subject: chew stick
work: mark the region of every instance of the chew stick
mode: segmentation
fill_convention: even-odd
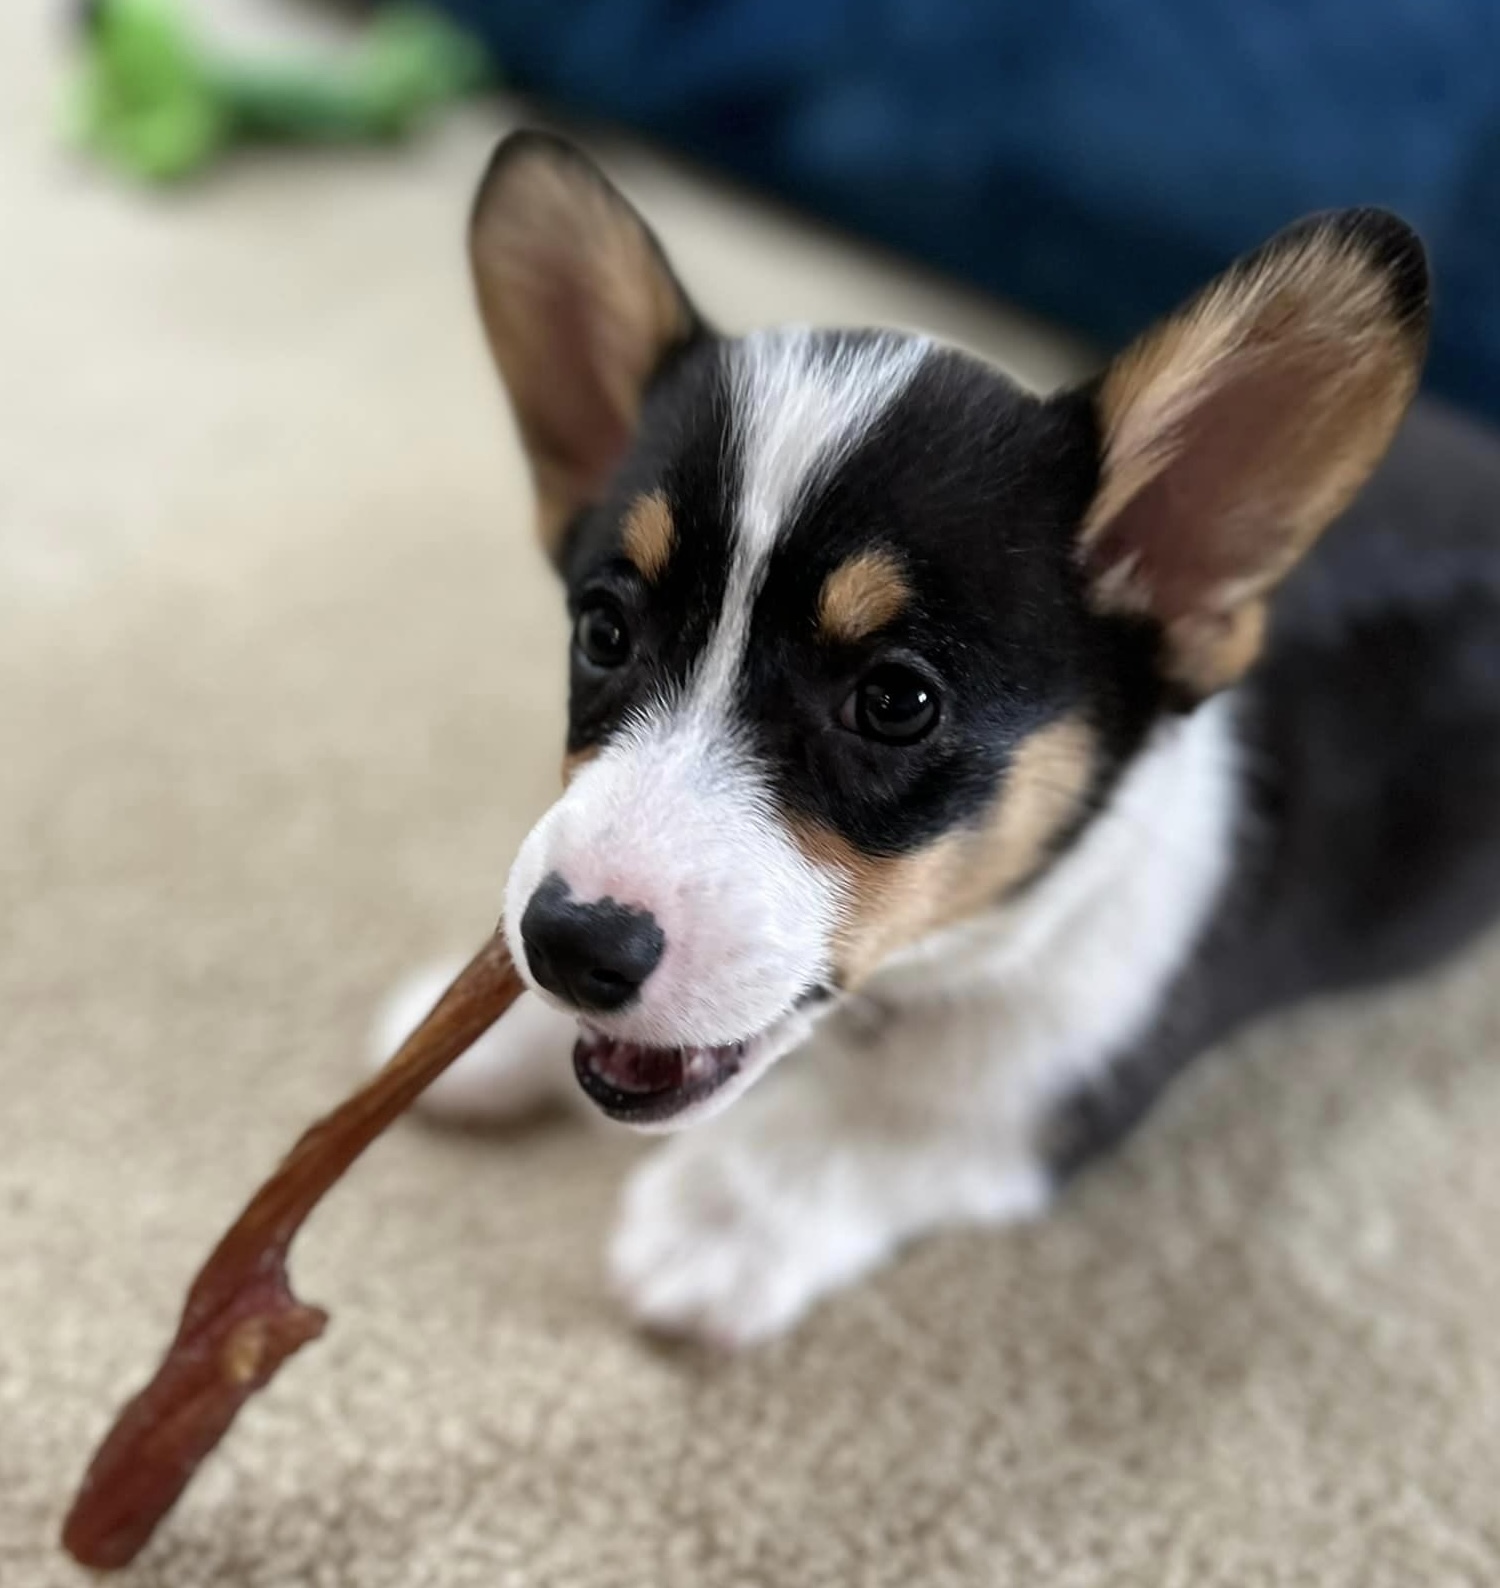
[[[297,1300],[286,1274],[287,1250],[306,1218],[366,1148],[513,1003],[523,987],[499,934],[485,944],[395,1056],[368,1083],[305,1133],[218,1243],[188,1294],[177,1333],[151,1382],[124,1406],[88,1468],[62,1532],[63,1547],[82,1565],[106,1571],[125,1566],[138,1554],[250,1396],[266,1386],[286,1358],[323,1332],[329,1315]]]

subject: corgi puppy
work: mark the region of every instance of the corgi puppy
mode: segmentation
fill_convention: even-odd
[[[1420,970],[1475,933],[1500,897],[1500,452],[1477,430],[1413,400],[1429,324],[1428,276],[1419,239],[1394,215],[1363,208],[1309,218],[1239,262],[1082,387],[1039,398],[969,354],[904,332],[785,328],[722,336],[690,300],[643,220],[584,156],[553,137],[524,132],[503,141],[480,185],[469,240],[481,318],[534,472],[539,538],[562,578],[573,623],[564,793],[523,842],[508,882],[503,930],[532,991],[429,1095],[436,1113],[511,1116],[563,1088],[638,1130],[684,1133],[648,1156],[627,1185],[609,1267],[629,1310],[645,1325],[734,1346],[771,1336],[927,1230],[1035,1216],[1079,1168],[1120,1139],[1191,1059],[1248,1018],[1301,997]],[[416,1021],[446,976],[437,972],[395,999],[380,1031],[383,1052]]]

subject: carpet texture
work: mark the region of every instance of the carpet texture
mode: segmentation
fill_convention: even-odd
[[[371,1005],[412,963],[472,945],[494,922],[510,853],[557,785],[563,622],[527,533],[525,480],[466,300],[460,222],[495,119],[476,111],[401,155],[244,162],[196,193],[150,200],[71,165],[54,149],[48,6],[0,9],[0,1356],[0,1585],[57,1588],[82,1581],[52,1543],[70,1488],[111,1410],[156,1361],[189,1276],[226,1220],[305,1122],[351,1085]],[[1430,984],[1277,1023],[1193,1075],[1138,1141],[1035,1229],[931,1239],[773,1347],[727,1361],[649,1346],[629,1331],[602,1284],[600,1252],[634,1141],[562,1121],[492,1139],[403,1125],[372,1152],[297,1248],[298,1288],[334,1309],[333,1328],[255,1404],[127,1583],[132,1588],[1022,1588],[1482,1588],[1500,1577],[1500,957],[1492,946]],[[773,318],[922,321],[1002,355],[1029,379],[1055,380],[1077,354],[1022,325],[627,151],[615,152],[704,301],[732,325]]]

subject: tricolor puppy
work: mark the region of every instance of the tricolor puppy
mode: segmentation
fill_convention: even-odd
[[[534,992],[432,1094],[433,1107],[475,1115],[515,1112],[565,1079],[610,1117],[650,1130],[693,1127],[647,1160],[628,1186],[610,1263],[626,1302],[646,1324],[738,1343],[773,1333],[924,1230],[1035,1215],[1070,1173],[1135,1122],[1188,1060],[1245,1018],[1308,993],[1420,968],[1478,928],[1500,896],[1500,465],[1482,437],[1431,411],[1400,426],[1418,384],[1429,318],[1422,246],[1401,221],[1373,209],[1326,214],[1289,229],[1231,269],[1082,388],[1040,399],[970,355],[906,333],[780,329],[726,338],[694,308],[641,219],[588,161],[560,141],[523,133],[500,146],[477,197],[470,244],[482,318],[534,469],[542,542],[563,577],[573,624],[565,792],[526,839],[509,878],[504,927]],[[410,1024],[431,984],[394,1012]]]

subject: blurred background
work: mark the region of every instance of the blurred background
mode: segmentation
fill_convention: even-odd
[[[1125,339],[1236,255],[1300,214],[1335,205],[1382,204],[1401,212],[1428,240],[1443,291],[1430,373],[1435,387],[1494,414],[1500,409],[1500,12],[1489,0],[1252,0],[1238,5],[1171,0],[1056,0],[1044,6],[949,0],[627,0],[442,0],[491,45],[517,84],[578,111],[641,129],[699,160],[1108,343]]]
[[[154,1359],[201,1253],[290,1138],[356,1078],[371,1008],[399,975],[490,930],[513,849],[557,788],[565,652],[562,606],[530,537],[529,484],[470,304],[461,241],[472,188],[500,131],[540,119],[583,140],[645,212],[699,303],[730,330],[776,320],[917,325],[971,346],[1039,389],[1073,378],[1243,248],[1313,207],[1384,202],[1418,225],[1433,252],[1439,307],[1429,386],[1475,412],[1500,418],[1500,10],[1489,0],[1051,0],[431,0],[421,12],[300,0],[7,0],[0,33],[0,1584],[74,1584],[52,1541],[69,1489],[109,1410]],[[1500,1003],[1493,946],[1422,987],[1280,1019],[1186,1082],[1145,1136],[1040,1231],[937,1238],[767,1351],[722,1364],[657,1351],[630,1334],[603,1286],[599,1258],[634,1143],[560,1124],[492,1140],[399,1129],[298,1244],[301,1287],[336,1306],[336,1328],[246,1418],[134,1578],[141,1588],[329,1584],[507,1588],[940,1588],[981,1583],[1123,1588],[1402,1588],[1500,1582],[1500,1162]]]

